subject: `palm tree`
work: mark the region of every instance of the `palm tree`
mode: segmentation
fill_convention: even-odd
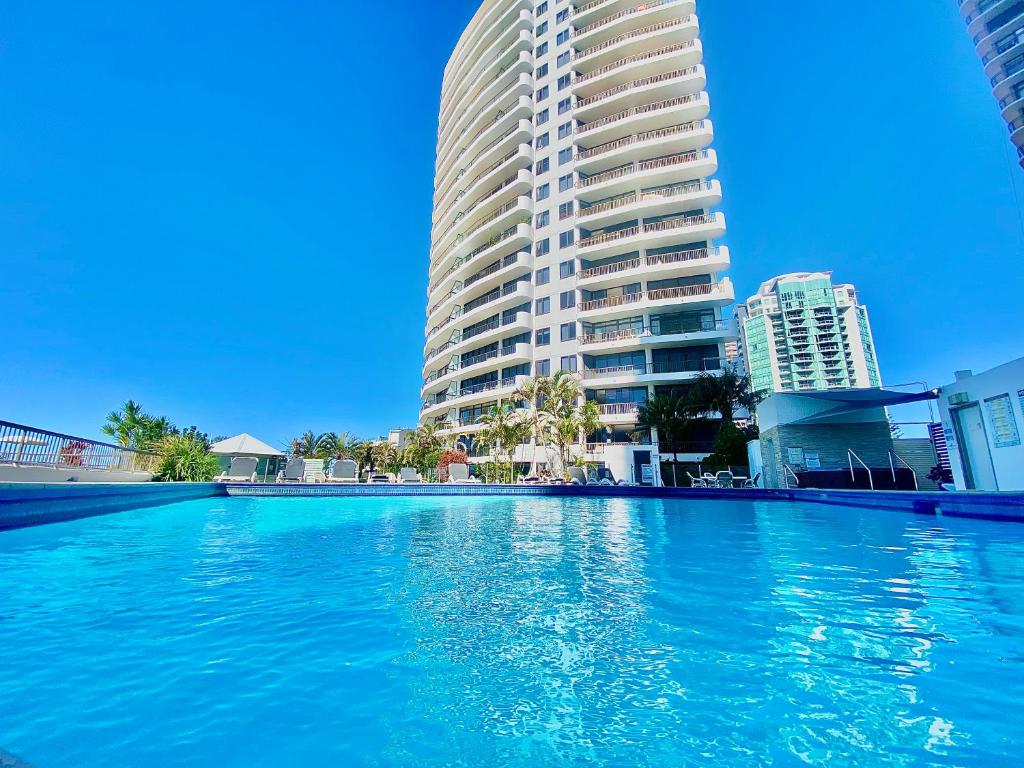
[[[707,417],[716,413],[721,415],[723,422],[733,422],[736,408],[743,408],[753,413],[760,399],[758,395],[753,392],[749,376],[742,375],[735,366],[729,366],[719,375],[703,373],[697,377],[689,392],[689,409],[695,414]]]
[[[547,440],[545,428],[550,422],[549,414],[543,409],[544,404],[550,395],[552,379],[545,376],[538,376],[526,380],[513,392],[512,399],[526,403],[528,410],[528,422],[531,428],[533,443],[532,459],[529,472],[532,477],[537,475],[537,448],[543,444],[546,448]]]
[[[507,456],[509,469],[509,482],[514,482],[514,453],[517,446],[530,438],[532,427],[516,410],[512,403],[506,402],[490,409],[489,413],[481,417],[480,422],[484,425],[479,434],[479,440],[491,447],[492,456],[500,464],[502,458]]]
[[[102,428],[103,433],[115,438],[119,445],[123,447],[131,447],[135,441],[139,431],[143,429],[146,422],[149,418],[143,413],[141,404],[129,399],[120,410],[110,412],[107,416],[107,422]]]
[[[334,446],[334,442],[338,437],[332,433],[324,433],[317,435],[311,431],[307,431],[302,436],[291,441],[290,449],[293,456],[304,458],[325,458],[329,457]]]
[[[640,406],[637,422],[638,426],[657,431],[659,444],[670,450],[676,450],[692,418],[692,412],[688,398],[680,394],[664,394],[654,396]]]
[[[578,445],[581,449],[581,454],[585,452],[585,443],[587,436],[595,432],[601,428],[600,412],[597,404],[592,401],[586,401],[582,405],[576,404],[571,409],[563,409],[560,415],[553,422],[553,437],[559,450],[563,474],[572,463],[572,449]]]

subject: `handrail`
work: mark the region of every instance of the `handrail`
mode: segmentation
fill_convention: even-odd
[[[0,420],[0,464],[27,465],[109,470],[150,471],[157,458],[155,453],[36,428],[30,426]]]
[[[864,462],[852,449],[848,449],[848,460],[850,468],[851,478],[851,482],[855,482],[855,475],[853,465],[853,460],[854,458],[864,467],[868,474],[869,484],[871,490],[874,490],[874,486],[873,479],[870,468]]]
[[[783,478],[786,490],[790,488],[787,473],[792,476],[795,482],[797,487],[799,488],[800,484],[799,478],[796,474],[788,464],[783,464]]]
[[[888,452],[889,453],[890,465],[892,472],[894,487],[896,484],[896,477],[895,468],[893,465],[893,458],[900,462],[901,464],[912,472],[915,492],[919,490],[919,485],[916,470],[900,456],[890,449]]]

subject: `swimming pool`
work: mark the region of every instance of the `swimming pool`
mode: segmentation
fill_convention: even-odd
[[[1024,685],[1024,526],[818,505],[743,501],[570,498],[214,498],[0,533],[0,746],[37,766],[504,765],[752,766],[771,765],[996,766],[1018,764]]]

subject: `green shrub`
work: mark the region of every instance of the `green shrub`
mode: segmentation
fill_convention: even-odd
[[[165,481],[180,482],[209,482],[220,472],[220,466],[217,457],[209,453],[205,442],[193,435],[172,435],[164,439],[159,446],[159,458],[156,472],[158,479]]]

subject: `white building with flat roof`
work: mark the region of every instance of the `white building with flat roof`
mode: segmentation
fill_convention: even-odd
[[[618,477],[639,477],[639,467],[652,460],[651,436],[636,427],[638,407],[657,391],[684,385],[703,371],[720,371],[735,326],[723,319],[722,308],[734,302],[732,282],[720,275],[729,265],[729,250],[715,243],[725,232],[717,165],[695,0],[543,0],[485,0],[461,37],[445,70],[441,96],[420,419],[462,437],[479,430],[479,418],[511,394],[524,378],[564,370],[581,376],[587,398],[598,404],[606,430],[593,438],[588,458],[614,466]]]
[[[867,308],[859,302],[854,286],[847,284],[832,284],[831,272],[800,272],[779,276],[762,283],[757,293],[736,309],[743,346],[743,359],[754,389],[760,393],[877,388],[882,385]]]

